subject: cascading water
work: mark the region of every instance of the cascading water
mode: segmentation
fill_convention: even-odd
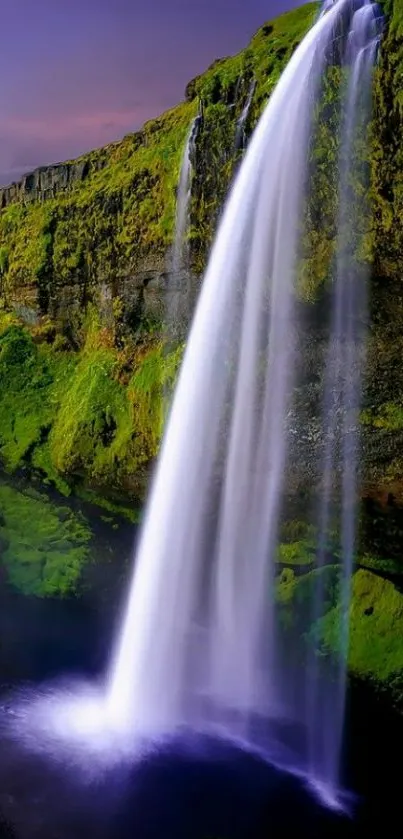
[[[360,391],[366,270],[356,271],[356,254],[350,234],[358,220],[361,233],[366,200],[352,195],[351,174],[357,125],[368,122],[371,70],[379,37],[376,6],[364,0],[338,0],[327,8],[292,56],[255,131],[228,200],[210,258],[168,422],[142,530],[129,597],[106,685],[96,695],[42,699],[27,706],[30,731],[37,725],[41,735],[88,745],[89,739],[113,757],[123,743],[131,754],[137,741],[157,740],[186,727],[232,738],[305,775],[325,792],[329,803],[337,801],[345,684],[345,655],[350,575],[353,561],[357,456],[357,415]],[[321,423],[324,445],[319,458],[321,493],[317,547],[318,580],[325,564],[324,544],[332,502],[331,485],[338,471],[342,490],[339,619],[342,650],[330,672],[320,657],[303,654],[294,672],[289,635],[284,643],[277,592],[277,554],[286,474],[292,469],[293,406],[298,383],[298,336],[302,328],[296,296],[313,117],[334,40],[338,31],[338,53],[346,86],[340,160],[339,217],[335,264],[332,274],[332,306]],[[277,752],[278,724],[285,719],[304,734],[288,751]],[[309,620],[321,623],[325,598],[319,582]],[[188,195],[190,164],[186,153],[179,193]],[[178,238],[182,243],[187,201],[178,215]],[[24,729],[20,715],[14,707],[14,720],[20,737]],[[300,651],[301,643],[294,631],[290,641]]]
[[[361,399],[361,382],[365,349],[365,325],[367,321],[367,296],[368,262],[360,261],[358,253],[360,238],[368,231],[369,212],[366,197],[369,185],[367,167],[359,148],[371,111],[371,77],[379,42],[380,22],[370,1],[355,10],[347,40],[345,57],[347,74],[341,119],[341,140],[339,160],[339,204],[337,246],[329,341],[324,378],[323,408],[324,446],[322,461],[322,473],[317,562],[318,570],[326,566],[326,545],[331,523],[335,497],[335,476],[339,475],[339,541],[342,558],[339,582],[339,611],[336,624],[339,641],[339,654],[334,673],[323,702],[324,674],[320,672],[319,657],[315,659],[309,675],[310,695],[310,759],[316,770],[326,766],[326,775],[331,777],[335,770],[328,764],[333,752],[340,749],[344,714],[348,643],[350,584],[354,562],[359,443],[359,414]],[[320,577],[314,589],[312,622],[319,621],[325,610],[323,577]]]
[[[187,137],[182,160],[177,197],[176,226],[175,237],[172,260],[172,269],[174,273],[180,269],[183,262],[183,253],[186,242],[185,243],[188,224],[188,217],[189,203],[191,196],[192,164],[192,159],[200,118],[199,114],[193,121]]]
[[[274,578],[282,489],[288,449],[288,420],[294,384],[296,318],[294,289],[312,112],[334,32],[342,18],[349,34],[344,48],[349,85],[341,163],[340,225],[331,348],[347,382],[343,390],[338,377],[331,385],[342,402],[345,417],[342,434],[344,490],[342,579],[347,586],[352,565],[356,452],[356,411],[359,398],[358,356],[354,306],[360,296],[351,275],[344,225],[351,142],[359,88],[368,97],[371,69],[377,41],[376,6],[340,0],[321,17],[291,59],[258,126],[231,195],[213,249],[177,389],[148,508],[126,615],[111,673],[108,701],[110,714],[117,724],[156,736],[185,722],[202,727],[213,720],[225,731],[253,742],[256,716],[284,716],[282,673],[275,665],[278,629]],[[301,721],[309,724],[307,754],[299,755],[301,763],[316,778],[336,788],[345,676],[344,665],[339,672],[339,703],[325,757],[317,744],[317,723],[308,710]],[[309,671],[316,681],[312,689],[321,695],[322,673]],[[324,411],[325,434],[331,431],[332,411]],[[348,616],[344,606],[341,630],[344,634]],[[327,455],[324,464],[324,481],[328,484]]]
[[[165,324],[166,340],[168,347],[184,337],[189,324],[192,310],[192,294],[189,265],[189,248],[187,240],[193,171],[192,161],[195,153],[195,147],[201,116],[197,115],[193,121],[186,140],[182,161],[177,196],[175,238],[172,251],[166,299]]]
[[[235,145],[235,149],[244,149],[246,144],[245,129],[245,125],[248,118],[251,105],[253,100],[253,96],[256,88],[256,80],[253,79],[250,86],[245,104],[236,126]]]

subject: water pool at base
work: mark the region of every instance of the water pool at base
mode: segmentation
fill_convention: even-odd
[[[134,764],[128,761],[101,772],[78,772],[65,761],[53,762],[47,753],[30,753],[3,733],[0,745],[0,839],[115,839],[129,837],[140,839],[263,839],[270,837],[359,837],[389,828],[401,814],[399,776],[391,764],[389,753],[398,754],[403,747],[403,722],[397,713],[362,683],[350,684],[347,745],[345,758],[347,786],[356,792],[351,819],[323,808],[299,780],[283,773],[265,761],[229,743],[208,738],[179,737]],[[54,684],[55,676],[70,681],[73,677],[92,680],[102,674],[109,651],[111,622],[114,610],[100,618],[100,594],[95,590],[82,601],[41,601],[17,595],[3,585],[1,589],[1,625],[8,630],[1,633],[1,700],[18,689],[33,690],[36,683]],[[291,745],[295,732],[285,730],[280,736]]]

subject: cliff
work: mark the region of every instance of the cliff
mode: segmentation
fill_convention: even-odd
[[[157,452],[162,425],[161,386],[173,381],[182,351],[180,345],[167,359],[163,353],[160,333],[176,209],[176,193],[184,144],[192,120],[198,112],[202,117],[195,150],[190,238],[192,270],[196,280],[202,273],[217,218],[240,155],[235,142],[237,124],[253,80],[256,84],[245,130],[249,136],[279,75],[316,14],[316,4],[310,4],[261,27],[245,50],[234,57],[221,60],[187,85],[184,103],[145,125],[142,131],[72,162],[35,171],[17,184],[0,190],[0,377],[3,391],[0,409],[0,457],[8,469],[35,468],[65,492],[76,482],[143,497],[149,466]]]
[[[161,388],[173,385],[183,346],[165,356],[160,332],[165,292],[169,279],[169,250],[173,240],[177,186],[184,144],[191,123],[198,112],[201,117],[193,158],[194,175],[190,213],[190,263],[196,286],[202,274],[218,216],[241,155],[236,143],[236,127],[253,83],[253,98],[244,129],[248,138],[282,70],[317,14],[317,4],[308,4],[264,25],[240,54],[214,63],[205,73],[187,84],[184,103],[145,125],[141,131],[72,162],[38,170],[0,191],[0,375],[2,394],[0,409],[0,458],[7,469],[35,469],[66,492],[79,483],[143,499],[149,468],[157,454],[162,426]],[[376,76],[371,158],[371,199],[374,210],[370,249],[373,254],[370,359],[363,424],[365,428],[365,488],[373,494],[403,498],[403,375],[400,360],[403,341],[403,226],[402,135],[403,103],[400,81],[403,64],[403,24],[399,0],[385,0],[388,23]],[[323,285],[336,234],[332,224],[332,112],[337,106],[329,96],[323,136],[318,136],[315,174],[322,212],[310,214],[320,220],[308,232],[316,259],[307,259],[301,270],[302,301],[313,313],[323,305]],[[307,346],[307,380],[312,371],[319,340],[313,330]]]

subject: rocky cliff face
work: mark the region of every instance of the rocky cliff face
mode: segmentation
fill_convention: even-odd
[[[72,162],[38,170],[0,192],[0,374],[2,389],[0,412],[0,456],[8,468],[36,468],[65,489],[77,480],[142,496],[149,466],[157,452],[162,424],[160,385],[173,382],[182,350],[180,345],[167,359],[160,340],[166,290],[182,280],[169,275],[169,251],[173,241],[177,184],[186,135],[197,112],[201,118],[193,158],[194,176],[190,209],[190,264],[195,286],[199,283],[223,202],[242,155],[236,129],[248,98],[253,93],[242,133],[248,138],[287,61],[313,21],[318,5],[310,3],[263,26],[240,55],[219,61],[187,85],[184,103],[145,125],[142,131]],[[403,270],[403,151],[403,102],[400,82],[403,65],[403,21],[400,0],[384,0],[389,22],[375,79],[371,194],[374,216],[369,250],[373,252],[371,366],[365,409],[367,484],[379,491],[403,496],[401,452],[403,441],[403,377],[400,360],[403,341],[403,296],[400,289]],[[318,220],[328,213],[329,222],[311,230],[316,258],[303,265],[302,298],[313,324],[323,305],[326,267],[332,251],[332,163],[327,132],[320,138],[315,175],[322,201]],[[332,132],[332,101],[328,100],[325,125]],[[320,338],[313,328],[310,352],[315,354]]]
[[[201,125],[193,161],[195,173],[191,218],[192,265],[197,276],[202,273],[216,222],[240,153],[236,146],[236,125],[245,104],[253,77],[257,82],[244,133],[250,133],[269,95],[289,57],[311,23],[317,9],[313,3],[263,27],[244,51],[235,57],[218,61],[203,75],[188,83],[185,102],[159,118],[145,125],[143,131],[72,162],[39,169],[23,178],[21,182],[0,190],[0,293],[7,307],[33,320],[50,315],[60,330],[79,343],[80,320],[86,307],[92,301],[105,316],[108,324],[112,316],[112,304],[118,297],[123,307],[121,328],[132,333],[143,319],[159,320],[158,298],[166,285],[167,252],[173,238],[176,192],[184,141],[191,122],[197,112],[201,112]]]
[[[89,169],[87,161],[83,160],[72,163],[64,163],[46,167],[41,167],[23,176],[20,181],[0,189],[0,208],[3,209],[16,201],[26,202],[31,201],[41,201],[54,197],[61,191],[83,180],[87,176]]]

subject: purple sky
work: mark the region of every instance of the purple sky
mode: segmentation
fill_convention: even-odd
[[[22,171],[71,157],[115,139],[141,126],[145,120],[158,114],[181,99],[187,81],[205,69],[216,58],[236,52],[246,45],[254,31],[267,20],[283,11],[301,4],[301,0],[2,0],[2,34],[0,56],[0,183],[4,184],[19,177]]]

